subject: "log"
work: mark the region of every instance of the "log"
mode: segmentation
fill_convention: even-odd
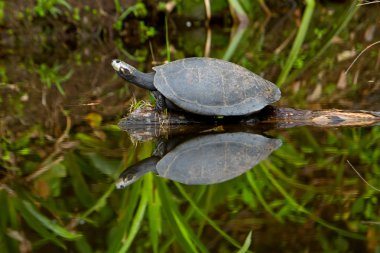
[[[121,119],[118,124],[120,128],[131,133],[136,133],[139,139],[153,135],[158,136],[198,131],[206,131],[209,129],[221,127],[225,130],[243,129],[245,131],[255,128],[255,131],[282,128],[288,128],[300,126],[332,127],[355,126],[371,126],[380,125],[380,112],[357,110],[340,110],[336,109],[316,110],[304,110],[289,108],[277,108],[272,106],[268,106],[259,112],[248,116],[236,117],[215,117],[203,116],[182,112],[172,112],[158,113],[151,107],[145,107],[136,109],[127,116]]]

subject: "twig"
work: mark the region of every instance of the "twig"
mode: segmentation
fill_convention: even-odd
[[[14,192],[15,191],[11,189],[8,185],[1,183],[0,186],[0,191],[2,190],[6,191],[9,195],[13,196],[17,196],[18,195]]]
[[[58,156],[62,151],[61,143],[69,136],[69,134],[71,127],[71,119],[65,111],[61,108],[62,113],[66,116],[66,127],[64,131],[60,137],[57,140],[55,144],[53,152],[43,161],[38,169],[34,172],[28,176],[26,178],[27,183],[28,182],[36,178],[47,171],[54,165],[58,164],[65,159],[64,158],[63,156]]]
[[[348,159],[347,162],[354,171],[356,172],[360,179],[361,179],[369,186],[373,189],[380,192],[380,189],[377,188],[368,183],[361,175],[353,166],[349,161]]]
[[[205,57],[209,57],[210,53],[211,45],[211,38],[212,34],[211,29],[210,27],[207,27],[207,33],[205,45],[204,54]]]
[[[62,156],[60,157],[59,157],[55,160],[46,165],[41,167],[33,173],[26,177],[25,181],[29,182],[38,177],[47,171],[53,166],[58,164],[64,160],[64,157]]]
[[[377,1],[365,2],[359,4],[356,6],[362,6],[376,3],[380,3],[380,1],[378,0]]]
[[[152,44],[150,39],[149,42],[149,46],[152,58],[152,61],[155,62],[156,62],[154,54]]]
[[[207,20],[210,21],[211,19],[211,11],[210,0],[204,0],[204,2],[206,13]]]
[[[361,221],[362,224],[376,225],[380,225],[380,222],[370,221]]]
[[[294,29],[288,37],[276,48],[274,52],[276,53],[274,54],[279,54],[290,42],[293,38],[296,33],[296,29]]]
[[[272,13],[268,7],[265,2],[265,0],[259,0],[259,3],[262,9],[263,9],[267,16],[272,16]]]
[[[354,64],[363,53],[370,48],[375,45],[380,43],[380,41],[376,41],[378,42],[375,42],[366,47],[354,60],[350,65],[346,71],[345,72],[346,75],[348,72]]]

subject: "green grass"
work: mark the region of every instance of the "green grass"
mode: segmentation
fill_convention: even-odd
[[[0,24],[3,24],[4,16],[5,2],[4,0],[0,0]]]
[[[165,16],[165,33],[166,49],[166,59],[169,63],[171,59],[170,49],[169,32],[169,30],[167,16]]]
[[[34,12],[35,12],[37,16],[44,17],[48,15],[49,14],[56,18],[63,13],[59,7],[60,6],[62,6],[69,10],[73,9],[72,8],[70,4],[67,1],[63,0],[37,0],[37,2],[34,8]]]
[[[282,84],[288,83],[293,80],[303,72],[310,68],[314,64],[324,55],[325,55],[327,50],[332,44],[333,39],[340,35],[344,29],[348,26],[354,15],[357,12],[359,0],[354,0],[351,4],[343,14],[339,16],[335,23],[334,28],[327,34],[321,38],[317,39],[322,41],[322,42],[316,53],[311,55],[309,59],[307,59],[302,68],[296,69],[289,74],[291,68],[299,52],[302,43],[298,42],[296,46],[293,45],[292,50],[290,54],[291,60],[289,59],[286,64],[282,71],[278,80],[279,85],[284,85]],[[304,27],[301,33],[301,27],[297,35],[300,34],[300,38],[299,40],[303,39],[307,31]]]
[[[283,68],[277,81],[277,85],[280,87],[284,84],[292,67],[293,67],[296,60],[298,56],[304,41],[307,33],[309,29],[310,23],[312,19],[315,6],[315,1],[313,0],[306,0],[306,8],[303,14],[302,20],[295,39],[292,45],[291,51],[290,51],[288,59],[285,64]]]

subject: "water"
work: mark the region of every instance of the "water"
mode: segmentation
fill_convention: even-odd
[[[114,72],[110,64],[113,58],[122,58],[142,70],[149,71],[154,61],[160,63],[166,60],[165,26],[161,14],[137,19],[129,16],[120,34],[112,29],[112,20],[86,8],[80,22],[70,26],[61,18],[25,20],[22,26],[13,20],[5,19],[6,32],[1,30],[0,89],[1,98],[0,111],[1,154],[0,173],[0,204],[4,207],[0,213],[0,252],[9,252],[126,252],[236,252],[245,245],[253,252],[379,252],[380,127],[374,126],[329,127],[325,126],[263,125],[255,126],[207,125],[155,130],[141,128],[137,134],[124,131],[116,125],[136,100],[153,101],[148,92],[124,83]],[[379,39],[377,16],[379,5],[359,9],[320,57],[315,58],[326,43],[328,36],[347,14],[348,4],[330,4],[317,4],[307,36],[286,82],[281,85],[282,98],[275,106],[310,110],[336,108],[343,109],[380,111],[379,56],[378,46],[372,47],[354,63],[345,80],[342,76],[359,52]],[[235,29],[223,4],[208,29],[197,17],[180,16],[182,9],[168,19],[171,60],[187,57],[207,55],[232,61],[244,66],[276,83],[288,59],[303,8],[269,5],[276,15],[268,19],[259,8],[255,8],[257,19],[245,28]],[[133,168],[142,161],[149,162],[148,172],[134,179]],[[164,170],[175,163],[179,164],[175,174]],[[132,178],[134,182],[121,189],[116,188],[125,184],[125,178]],[[154,27],[157,35],[150,37],[147,26]],[[114,7],[104,4],[104,12]],[[90,28],[84,29],[86,17]],[[145,28],[139,23],[143,19]]]

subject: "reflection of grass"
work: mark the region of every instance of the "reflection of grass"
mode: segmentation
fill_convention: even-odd
[[[41,64],[37,69],[37,73],[38,73],[43,84],[44,83],[50,89],[53,85],[57,88],[61,95],[65,95],[65,93],[61,85],[62,85],[63,82],[69,80],[73,72],[71,70],[65,74],[64,75],[60,74],[61,66],[56,64],[52,67],[49,67],[45,64]]]
[[[63,0],[37,0],[37,2],[34,8],[35,13],[39,16],[41,17],[45,17],[48,13],[49,14],[55,17],[56,17],[61,14],[61,10],[58,8],[56,7],[59,5],[63,6],[70,10],[71,8],[70,4],[67,1]]]
[[[1,24],[3,23],[4,15],[5,1],[4,0],[0,0],[0,24]]]
[[[15,182],[11,184],[5,183],[0,184],[0,204],[9,207],[1,213],[3,221],[0,226],[10,227],[14,230],[25,230],[25,226],[32,228],[41,240],[34,242],[33,247],[39,248],[51,243],[63,248],[69,247],[67,241],[75,240],[75,247],[95,251],[96,247],[87,229],[106,231],[108,240],[103,242],[105,252],[126,252],[139,249],[142,251],[169,252],[176,248],[184,252],[210,252],[207,237],[217,238],[221,244],[218,249],[248,251],[251,238],[249,231],[253,230],[253,239],[255,234],[255,219],[267,220],[266,215],[277,218],[279,224],[294,221],[294,224],[303,224],[310,220],[315,222],[314,226],[316,231],[329,231],[318,234],[327,243],[335,238],[352,238],[363,239],[361,232],[355,233],[356,228],[342,228],[333,221],[320,218],[317,202],[321,197],[325,195],[324,206],[334,206],[341,203],[339,198],[331,199],[328,189],[335,189],[334,185],[327,187],[313,186],[299,183],[297,179],[297,171],[314,162],[319,170],[325,169],[326,153],[346,159],[347,154],[358,154],[358,158],[368,163],[379,158],[377,130],[369,132],[351,130],[344,133],[355,145],[349,142],[343,142],[333,133],[326,136],[326,141],[332,145],[337,145],[336,150],[328,146],[324,148],[314,140],[311,132],[303,131],[303,136],[309,136],[303,143],[304,155],[296,155],[300,151],[294,148],[292,144],[285,144],[270,161],[266,161],[242,177],[218,185],[190,187],[164,180],[150,173],[123,191],[116,191],[113,182],[122,166],[133,164],[137,156],[144,158],[151,154],[153,147],[150,142],[140,145],[135,149],[129,145],[123,154],[124,158],[113,159],[104,157],[103,153],[115,156],[114,147],[124,142],[120,132],[99,126],[96,130],[104,132],[107,138],[104,142],[94,136],[82,133],[75,138],[81,143],[79,149],[64,154],[64,158],[37,176],[27,177],[30,186]],[[368,220],[376,220],[378,216],[372,200],[367,200],[368,195],[360,196],[353,207],[356,215],[365,214]],[[334,184],[350,184],[355,178],[341,176]],[[226,229],[229,222],[233,224],[246,224],[237,232]],[[238,214],[243,210],[250,213],[249,219],[239,221]],[[348,223],[355,227],[356,217],[346,218],[337,221]],[[319,149],[311,161],[305,154],[314,149]],[[6,252],[13,247],[9,243],[2,246],[1,252]],[[301,131],[288,131],[291,139]],[[359,150],[372,149],[361,156]],[[283,164],[294,163],[293,170]],[[62,157],[62,153],[55,152],[57,157]],[[20,226],[19,219],[26,222]],[[378,171],[378,167],[374,166],[374,171]],[[375,192],[370,198],[376,198]],[[120,159],[126,160],[122,165]],[[332,230],[337,236],[331,235]],[[0,236],[3,242],[6,238]]]
[[[230,7],[230,8],[236,12],[236,15],[239,17],[235,17],[239,20],[242,19],[248,20],[248,15],[241,4],[240,1],[236,0],[228,0]],[[243,1],[243,3],[250,3],[247,1]]]
[[[298,204],[295,198],[283,188],[275,178],[269,173],[268,168],[273,167],[273,164],[267,163],[269,162],[264,162],[262,166],[259,166],[263,169],[262,170],[266,176],[273,185],[281,194],[283,196],[287,203],[287,208],[293,209],[297,211],[305,214],[323,226],[324,226],[334,231],[343,236],[364,240],[366,238],[365,237],[356,233],[347,232],[347,231],[339,228],[330,224],[317,216],[313,214],[309,211],[302,205]]]
[[[148,12],[144,3],[140,2],[138,2],[134,5],[130,6],[123,11],[121,10],[121,6],[119,2],[119,0],[115,0],[115,5],[116,11],[119,15],[118,19],[114,25],[114,26],[116,30],[121,31],[123,27],[123,22],[129,15],[133,14],[135,17],[140,18],[146,17],[148,14]],[[141,33],[140,41],[144,41],[148,38],[154,36],[156,32],[154,28],[154,27],[147,26],[144,22],[139,22],[139,29]]]
[[[192,208],[191,212],[195,212],[199,215],[209,223],[211,227],[212,227],[223,237],[230,243],[236,247],[241,248],[241,247],[237,241],[232,238],[226,233],[211,219],[205,214],[202,210],[192,199],[186,192],[182,186],[178,183],[175,183],[175,184],[179,191],[182,195],[188,202]]]

